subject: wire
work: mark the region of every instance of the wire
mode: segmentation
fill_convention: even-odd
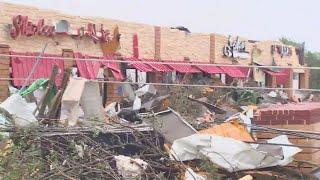
[[[167,61],[169,62],[161,61],[140,61],[124,60],[108,59],[84,58],[80,58],[60,57],[41,57],[41,59],[52,59],[57,60],[72,61],[77,60],[84,61],[103,62],[107,62],[128,63],[142,63],[153,64],[157,64],[174,65],[172,64],[181,65],[190,65],[207,66],[211,66],[232,67],[239,67],[260,68],[268,68],[297,69],[303,69],[320,70],[320,67],[314,67],[300,66],[296,67],[292,66],[282,66],[262,65],[248,65],[228,64],[219,64],[201,63],[197,63],[191,62],[193,63],[183,62],[177,62]],[[38,56],[17,55],[7,54],[6,54],[0,54],[0,57],[17,57],[30,58],[34,58]]]
[[[29,72],[28,76],[22,86],[19,92],[22,92],[20,91],[24,90],[33,74],[35,72],[36,68],[38,65],[40,61],[43,54],[44,54],[46,47],[47,49],[48,43],[46,43],[42,50],[42,51],[36,58],[36,60],[32,67],[31,71]]]
[[[257,144],[266,145],[279,146],[283,146],[294,147],[305,148],[316,149],[320,149],[320,146],[310,146],[300,145],[288,144],[276,143],[260,142],[259,142],[243,141],[243,142],[251,144]]]
[[[305,89],[285,88],[281,88],[261,87],[239,87],[235,86],[219,85],[212,85],[192,84],[187,84],[167,83],[151,83],[131,82],[125,81],[123,82],[119,81],[115,81],[97,80],[89,80],[87,81],[103,83],[120,84],[135,84],[139,85],[143,84],[146,85],[165,86],[169,86],[188,87],[207,87],[211,88],[230,89],[237,89],[256,90],[292,90],[299,91],[316,92],[320,92],[320,89]],[[6,81],[13,80],[24,80],[27,78],[10,78],[0,77],[0,80],[8,80]],[[35,79],[29,79],[32,80],[37,80]]]

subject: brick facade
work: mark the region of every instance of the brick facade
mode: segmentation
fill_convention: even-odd
[[[67,35],[56,35],[53,37],[48,37],[36,35],[30,37],[24,36],[20,36],[15,39],[10,37],[9,26],[12,25],[12,17],[19,14],[28,16],[29,20],[36,24],[39,19],[44,18],[46,25],[54,25],[61,20],[67,20],[70,24],[70,29],[73,31],[81,27],[86,27],[88,23],[93,23],[97,25],[103,24],[104,28],[109,30],[111,34],[113,29],[118,25],[121,36],[120,41],[120,49],[117,51],[124,57],[133,57],[133,36],[136,34],[139,39],[138,45],[139,53],[139,58],[155,58],[164,61],[182,61],[186,58],[193,62],[198,62],[224,64],[229,64],[234,63],[232,59],[223,55],[223,48],[228,42],[228,37],[220,34],[188,33],[166,27],[155,26],[102,18],[96,18],[68,15],[55,11],[14,4],[4,3],[0,3],[0,43],[11,47],[10,50],[18,52],[40,52],[43,48],[45,43],[49,43],[45,53],[61,55],[65,57],[70,57],[73,52],[80,52],[87,55],[94,56],[103,56],[100,43],[94,43],[91,39],[86,37],[80,38]],[[297,66],[299,62],[299,58],[294,49],[292,55],[282,57],[278,54],[271,54],[271,45],[283,45],[279,42],[275,41],[261,41],[257,42],[241,37],[239,39],[245,42],[246,51],[251,55],[255,47],[259,53],[256,54],[254,59],[260,63],[266,65],[271,65],[274,59],[277,65],[287,66],[288,65]],[[305,75],[301,74],[300,83],[301,87],[308,88],[308,80],[309,76],[307,71]],[[238,63],[243,65],[252,64],[253,58],[242,60],[238,60]],[[64,64],[68,67],[75,65],[73,61],[68,61]],[[1,73],[6,76],[5,72],[9,72],[9,69],[2,67],[6,70]],[[272,86],[277,86],[273,82]]]
[[[10,64],[10,59],[9,57],[5,57],[1,56],[0,59],[0,78],[9,78],[10,76],[10,70],[9,72]],[[4,100],[8,97],[9,91],[9,86],[10,80],[0,79],[0,102]],[[10,47],[6,45],[1,45],[0,43],[0,54],[10,54]]]

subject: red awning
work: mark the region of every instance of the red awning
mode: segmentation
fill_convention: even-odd
[[[144,63],[150,66],[157,71],[162,72],[172,72],[172,69],[168,66],[164,64],[148,63],[146,62],[159,62],[159,61],[152,59],[144,59],[141,61],[144,61]]]
[[[267,70],[265,71],[263,71],[272,76],[286,76],[287,74],[283,72],[275,72]]]
[[[196,73],[201,72],[200,70],[194,67],[190,64],[191,65],[187,64],[177,64],[171,63],[167,65],[169,66],[173,69],[180,73]],[[182,63],[184,62],[179,62]]]
[[[74,53],[75,58],[79,58],[80,59],[76,59],[77,68],[79,69],[79,73],[81,77],[83,77],[87,79],[96,79],[98,74],[99,69],[101,65],[101,64],[99,61],[85,60],[82,59],[100,59],[97,57],[89,56],[85,55],[84,57],[81,53]]]
[[[120,63],[115,62],[111,62],[107,61],[103,62],[104,61],[100,62],[106,67],[110,69],[112,73],[115,78],[115,79],[119,80],[123,80],[124,79],[124,75],[123,77],[119,64]],[[105,56],[100,58],[100,59],[111,60],[115,60],[114,56],[108,55],[110,56]]]
[[[278,84],[286,84],[287,80],[288,82],[289,74],[289,69],[285,69],[280,72],[276,72],[269,70],[265,70],[263,71],[271,76],[277,77],[276,78],[277,85]]]
[[[240,69],[236,67],[226,66],[220,66],[220,67],[224,72],[225,73],[231,77],[234,78],[246,78],[247,76],[247,74],[244,74]]]
[[[196,65],[197,67],[198,68],[202,71],[206,73],[213,74],[218,74],[223,73],[223,70],[216,66],[210,65]]]
[[[11,52],[12,55],[30,56],[34,56],[32,57],[11,57],[12,74],[13,80],[13,84],[16,86],[22,86],[26,80],[23,78],[27,78],[33,66],[36,61],[36,56],[40,55],[38,54],[40,53],[19,53]],[[49,78],[51,74],[53,66],[56,65],[58,66],[60,70],[56,78],[56,84],[60,87],[64,71],[64,61],[61,59],[57,59],[51,58],[49,59],[41,58],[38,65],[37,66],[34,73],[32,75],[31,79],[27,84],[27,85],[31,84],[34,80],[34,79],[43,78]],[[43,54],[42,57],[58,57],[60,58],[61,56],[54,55],[50,54]]]
[[[150,72],[154,71],[153,68],[146,64],[142,63],[139,59],[135,58],[127,58],[125,59],[133,62],[131,63],[129,63],[129,65],[138,70],[142,72]]]

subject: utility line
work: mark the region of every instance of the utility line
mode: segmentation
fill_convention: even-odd
[[[164,86],[168,86],[187,87],[207,87],[211,88],[230,89],[237,89],[256,90],[290,90],[299,91],[316,92],[320,92],[320,89],[308,89],[302,88],[304,89],[286,88],[282,88],[262,87],[240,87],[236,86],[220,85],[213,85],[193,84],[188,84],[168,83],[143,83],[141,82],[115,81],[97,80],[99,79],[95,80],[89,80],[87,81],[103,83],[118,84],[133,84],[140,85],[142,84],[147,85]],[[8,80],[6,81],[13,80],[24,80],[27,78],[10,78],[0,77],[0,81],[3,80]],[[30,79],[33,80],[37,80],[35,79]]]
[[[320,70],[320,67],[316,67],[298,66],[282,66],[262,65],[249,65],[229,64],[204,63],[196,62],[189,63],[187,62],[167,61],[151,61],[145,60],[147,61],[141,61],[137,59],[136,61],[131,60],[127,60],[107,59],[87,58],[82,58],[62,57],[41,57],[42,60],[47,59],[61,60],[68,61],[72,61],[76,60],[83,61],[104,62],[128,63],[141,63],[152,64],[177,65],[189,65],[206,66],[210,66],[217,67],[215,66],[228,67],[239,67],[260,68],[267,68],[298,69],[305,69],[316,70]],[[37,56],[18,55],[12,54],[0,54],[0,57],[11,57],[32,58],[36,58]]]

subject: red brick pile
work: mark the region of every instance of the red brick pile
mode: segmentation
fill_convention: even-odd
[[[319,122],[320,122],[320,103],[316,102],[304,102],[302,103],[295,103],[279,105],[273,105],[267,108],[261,109],[257,111],[254,117],[254,123],[258,125],[287,125],[287,124],[291,125],[300,124],[298,125],[305,124],[313,124]]]

